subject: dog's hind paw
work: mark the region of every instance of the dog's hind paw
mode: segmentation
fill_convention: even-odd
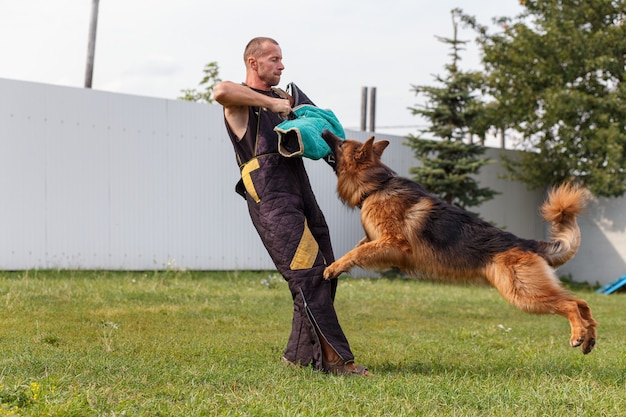
[[[586,339],[581,348],[583,353],[585,355],[591,352],[595,346],[596,342],[595,338],[589,337],[591,338]]]
[[[585,336],[584,334],[581,336],[577,337],[573,337],[570,341],[570,345],[574,348],[579,346],[582,345],[585,340]]]

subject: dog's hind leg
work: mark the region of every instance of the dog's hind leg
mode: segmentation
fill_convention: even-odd
[[[594,348],[596,341],[596,328],[598,324],[593,318],[591,314],[591,310],[587,303],[583,300],[578,300],[578,307],[581,315],[589,324],[587,331],[587,335],[582,345],[582,351],[586,354],[590,352]]]
[[[591,315],[590,309],[585,301],[574,297],[566,290],[562,286],[551,267],[546,263],[544,259],[533,253],[512,250],[495,257],[492,264],[485,270],[487,278],[507,301],[523,311],[540,314],[556,314],[566,317],[570,323],[571,331],[570,345],[573,347],[582,346],[583,353],[587,354],[592,350],[595,344],[596,332],[595,328],[597,324]]]

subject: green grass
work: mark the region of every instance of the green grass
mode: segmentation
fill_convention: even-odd
[[[25,272],[0,272],[0,415],[43,416],[383,416],[620,416],[626,412],[625,294],[599,295],[584,289],[575,291],[589,302],[600,325],[597,348],[587,356],[568,346],[569,326],[564,317],[525,315],[507,304],[489,287],[444,285],[400,279],[341,279],[335,306],[359,362],[368,366],[375,376],[371,378],[335,377],[311,370],[285,367],[279,360],[290,329],[292,303],[285,283],[270,272],[154,272],[31,271]]]

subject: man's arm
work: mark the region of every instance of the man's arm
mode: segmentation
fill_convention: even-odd
[[[264,107],[273,112],[288,114],[291,110],[291,106],[289,100],[280,98],[273,98],[257,92],[246,86],[229,81],[224,81],[217,84],[214,91],[214,99],[223,106],[226,120],[235,134],[240,138],[244,135],[247,128],[248,120],[248,112],[247,107],[251,106],[260,107]]]

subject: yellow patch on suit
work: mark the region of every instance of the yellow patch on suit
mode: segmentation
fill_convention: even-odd
[[[313,266],[317,257],[319,249],[319,245],[313,236],[305,220],[303,233],[300,241],[290,265],[291,270],[309,269]]]
[[[250,173],[261,167],[257,158],[250,160],[250,161],[244,165],[241,173],[244,185],[246,190],[255,201],[255,202],[259,203],[260,199],[257,193],[253,182]]]

